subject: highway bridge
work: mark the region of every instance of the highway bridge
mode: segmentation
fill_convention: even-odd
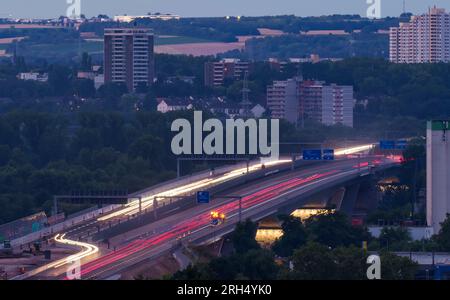
[[[327,190],[332,191],[339,187],[349,186],[347,193],[339,193],[329,197],[329,201],[321,204],[325,206],[333,205],[339,209],[348,209],[355,204],[354,187],[361,179],[369,177],[376,173],[398,165],[400,161],[394,157],[367,156],[358,158],[344,158],[337,161],[307,165],[301,162],[293,162],[284,161],[263,167],[255,165],[249,173],[241,169],[203,179],[162,192],[171,197],[182,191],[194,192],[199,189],[209,189],[216,195],[209,204],[195,205],[193,199],[185,197],[178,201],[163,202],[158,206],[154,206],[155,194],[146,190],[144,206],[148,213],[134,218],[134,226],[128,227],[124,224],[133,224],[133,219],[110,228],[108,224],[136,214],[136,203],[66,231],[65,240],[59,241],[69,243],[91,231],[98,231],[89,238],[111,236],[109,241],[117,247],[115,251],[92,249],[92,254],[81,257],[81,279],[106,279],[132,267],[141,262],[155,258],[175,250],[184,243],[208,243],[214,241],[231,232],[240,218],[257,221],[271,215],[289,212],[308,203],[306,201],[316,194]],[[67,264],[61,263],[17,279],[36,278],[65,278]],[[226,222],[217,226],[211,224],[210,213],[213,209],[227,215]],[[241,203],[237,198],[221,197],[233,195],[241,197]],[[77,259],[76,254],[71,260]]]

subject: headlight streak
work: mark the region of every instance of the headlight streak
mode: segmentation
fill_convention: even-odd
[[[222,183],[246,174],[247,167],[234,170],[224,174],[216,178],[205,179],[179,187],[157,194],[148,196],[142,199],[142,208],[143,210],[153,205],[153,199],[159,197],[165,197],[178,196],[194,192],[198,190]],[[98,221],[104,221],[121,216],[130,216],[139,212],[139,200],[135,200],[125,205],[128,207],[99,218]],[[249,172],[253,172],[262,169],[263,165],[267,167],[290,162],[291,160],[278,160],[274,161],[270,161],[263,164],[257,164],[249,167]]]
[[[65,234],[59,235],[61,234],[57,234],[54,238],[56,242],[68,245],[77,246],[82,248],[83,250],[80,252],[70,256],[64,259],[62,259],[53,263],[53,268],[57,268],[74,261],[79,260],[97,253],[100,249],[98,247],[92,244],[76,241],[71,240],[69,239],[65,239]]]

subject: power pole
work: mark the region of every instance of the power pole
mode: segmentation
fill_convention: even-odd
[[[251,117],[251,112],[250,108],[252,104],[249,100],[249,94],[250,90],[248,87],[248,71],[245,71],[244,76],[242,94],[242,100],[240,104],[243,111],[241,116],[245,119],[247,119]]]
[[[300,62],[298,68],[297,81],[296,79],[298,88],[296,89],[297,91],[297,96],[299,100],[300,107],[301,121],[301,128],[304,129],[305,125],[305,103],[304,99],[301,98],[302,92],[301,93],[304,79],[303,74],[301,63]]]

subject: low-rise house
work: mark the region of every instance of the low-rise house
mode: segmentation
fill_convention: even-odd
[[[48,73],[30,72],[29,72],[18,73],[17,78],[20,80],[29,80],[43,82],[47,82],[48,80]]]
[[[223,114],[230,118],[233,118],[238,117],[241,113],[241,108],[239,104],[237,103],[231,102],[227,102],[226,99],[218,97],[219,98],[213,98],[208,101],[207,102],[209,111],[214,114]]]
[[[262,105],[258,104],[256,104],[251,110],[251,112],[255,118],[261,118],[264,114],[266,111],[266,110]]]
[[[166,113],[172,111],[178,111],[189,110],[193,109],[192,99],[190,98],[157,98],[158,105],[157,106],[157,111],[158,111],[162,113]]]

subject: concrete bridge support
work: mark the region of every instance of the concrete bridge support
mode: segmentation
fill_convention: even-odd
[[[355,206],[357,202],[361,184],[360,183],[356,183],[354,184],[346,187],[345,190],[345,194],[342,200],[340,207],[335,207],[339,210],[347,214],[348,215],[352,215]]]

